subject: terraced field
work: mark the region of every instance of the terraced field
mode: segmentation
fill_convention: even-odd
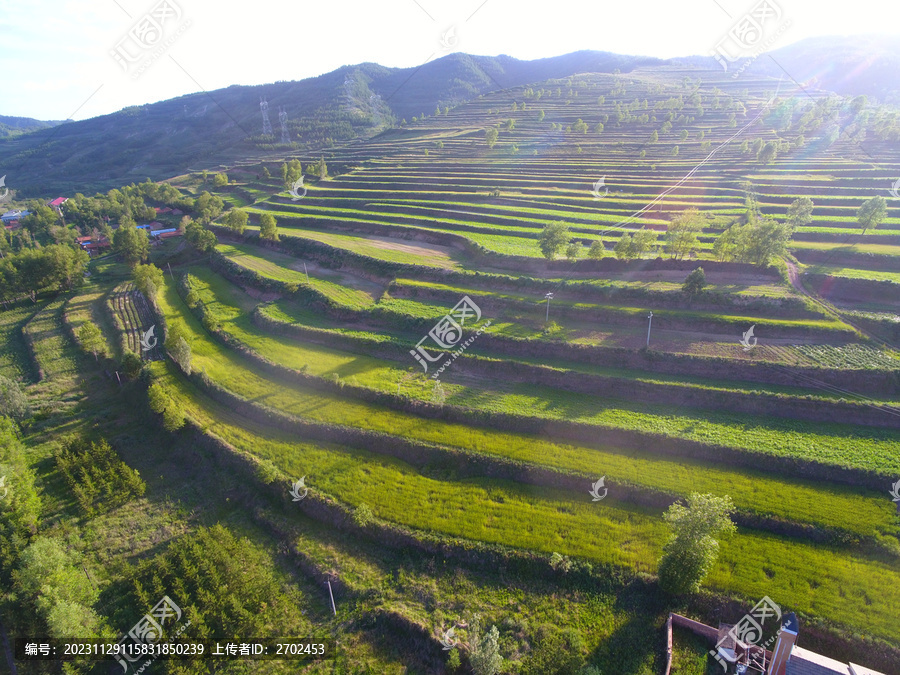
[[[865,234],[854,225],[861,202],[889,188],[900,169],[899,148],[876,140],[826,139],[827,123],[803,120],[825,93],[797,94],[775,80],[691,79],[692,71],[670,68],[576,77],[497,92],[373,137],[330,149],[327,163],[347,170],[311,182],[303,199],[290,198],[273,163],[247,162],[227,169],[233,183],[219,191],[229,206],[248,210],[251,223],[241,235],[217,221],[215,248],[174,257],[153,305],[137,299],[130,282],[98,267],[95,285],[71,297],[3,311],[0,334],[12,347],[1,354],[0,373],[25,381],[73,377],[78,365],[61,331],[97,316],[112,350],[141,352],[140,333],[151,323],[186,340],[191,368],[179,367],[171,353],[144,365],[152,396],[187,416],[187,428],[164,436],[192,463],[213,465],[242,491],[255,528],[302,561],[304,575],[335,582],[345,606],[313,623],[353,635],[349,650],[367,663],[371,655],[362,633],[387,611],[397,628],[385,649],[422,654],[418,672],[442,672],[440,634],[476,608],[503,627],[504,647],[515,667],[529,662],[531,648],[519,647],[521,613],[536,621],[570,602],[590,660],[633,675],[662,672],[663,650],[646,638],[676,605],[713,624],[766,596],[798,615],[831,656],[872,652],[887,673],[900,653],[900,516],[887,491],[900,477],[900,356],[894,334],[900,302],[900,215],[892,203],[882,226]],[[668,533],[662,513],[695,491],[732,498],[738,532],[725,539],[699,599],[672,600],[661,593],[654,577]],[[781,222],[798,196],[814,200],[811,221],[795,230],[787,250],[766,265],[718,260],[713,246],[721,232],[752,208]],[[695,252],[674,260],[664,238],[673,218],[692,206],[705,217]],[[538,245],[541,228],[561,219],[578,245],[568,259],[545,259]],[[643,229],[659,232],[658,241],[638,259],[620,261],[611,251],[622,236]],[[706,290],[690,296],[681,285],[698,265],[706,270]],[[744,142],[780,142],[772,162],[760,162]],[[259,216],[269,213],[278,219],[278,240],[260,238]],[[675,660],[699,662],[696,646],[681,636]],[[228,511],[224,493],[197,498],[209,512]],[[311,492],[298,505],[290,501],[288,488],[302,476]],[[386,672],[402,672],[392,652],[370,658]],[[853,119],[846,102],[828,120],[848,126]],[[592,502],[591,485],[604,476],[609,496]],[[571,574],[550,565],[554,553],[569,557]],[[455,332],[434,328],[456,311]],[[599,240],[606,255],[589,260],[588,247]],[[496,144],[487,145],[485,128],[500,127]],[[466,297],[469,315],[456,310]]]

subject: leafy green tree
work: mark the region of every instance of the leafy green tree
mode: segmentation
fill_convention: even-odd
[[[27,206],[27,210],[31,213],[20,220],[21,226],[31,232],[34,237],[48,235],[52,226],[59,220],[57,214],[53,209],[38,201],[30,201]]]
[[[617,259],[633,259],[638,257],[638,254],[634,245],[634,239],[632,234],[627,233],[620,236],[613,249],[615,255]]]
[[[22,390],[18,382],[4,376],[0,375],[0,416],[7,417],[17,421],[21,421],[30,417],[32,413],[30,405],[26,396]]]
[[[265,179],[269,179],[271,178],[271,174],[267,166],[263,166],[262,169],[262,174]]]
[[[269,213],[260,214],[260,238],[275,241],[279,241],[279,236],[277,230],[277,222],[275,216]]]
[[[145,260],[149,254],[149,237],[145,230],[137,228],[133,220],[124,216],[120,221],[119,227],[115,231],[112,241],[113,250],[121,254],[126,263],[133,266]]]
[[[571,237],[567,224],[562,221],[556,221],[545,226],[544,227],[539,238],[539,247],[544,257],[551,260],[555,258],[560,251],[569,244]]]
[[[228,185],[229,180],[227,174],[223,172],[215,173],[213,183],[215,187],[222,187]]]
[[[163,415],[163,425],[166,430],[173,432],[181,428],[185,423],[185,416],[183,408],[174,401],[160,384],[154,383],[148,390],[148,398],[150,407],[153,412]]]
[[[130,379],[136,378],[141,372],[143,365],[141,358],[134,352],[130,350],[126,350],[123,355],[121,363],[122,372]]]
[[[190,375],[191,371],[191,347],[185,330],[181,324],[174,323],[168,327],[165,348],[176,362],[186,374]]]
[[[691,296],[697,295],[702,292],[706,284],[705,273],[702,267],[698,267],[689,273],[682,286],[682,291]]]
[[[224,202],[221,197],[209,193],[204,191],[195,200],[193,206],[193,211],[199,218],[202,223],[207,224],[216,218],[221,214],[224,207]]]
[[[590,247],[587,254],[589,258],[597,260],[597,259],[601,259],[606,256],[606,250],[604,245],[602,241],[598,239],[593,242]]]
[[[537,117],[538,122],[542,122],[544,120],[545,116],[545,110],[541,109],[538,114],[538,119]]]
[[[201,252],[208,252],[215,248],[217,241],[216,235],[212,231],[208,230],[198,221],[191,221],[185,229],[185,236],[188,242],[196,249]]]
[[[500,670],[503,660],[499,652],[499,630],[493,625],[490,630],[482,634],[480,617],[477,613],[472,620],[469,631],[469,660],[475,675],[496,675]]]
[[[285,189],[290,189],[296,181],[298,181],[302,175],[303,171],[301,162],[297,159],[293,159],[288,163],[282,165],[283,185]]]
[[[812,220],[813,202],[807,197],[803,197],[793,201],[789,207],[787,213],[787,220],[793,230],[806,225]]]
[[[666,234],[666,246],[674,259],[682,259],[698,248],[699,242],[698,236],[703,227],[698,210],[694,208],[690,208],[680,214],[669,224]]]
[[[151,263],[146,265],[140,264],[135,266],[132,273],[136,288],[148,299],[155,299],[159,288],[163,285],[164,277],[163,271]]]
[[[36,533],[41,511],[41,501],[35,486],[36,474],[30,469],[26,459],[25,448],[19,438],[19,430],[14,421],[8,417],[0,416],[0,469],[6,477],[4,498],[0,500],[0,583],[5,588],[9,588],[12,572],[17,565],[21,554]]]
[[[493,148],[497,141],[499,136],[499,131],[494,127],[489,127],[485,133],[485,137],[487,144],[489,148]]]
[[[720,497],[709,494],[692,493],[687,499],[687,507],[675,502],[666,512],[663,517],[672,530],[672,536],[665,546],[658,570],[660,586],[666,592],[675,595],[681,595],[698,592],[701,583],[718,556],[719,544],[716,537],[737,530],[730,517],[735,508],[729,496]]]
[[[575,241],[571,241],[567,246],[565,252],[566,258],[572,261],[576,260],[580,256],[582,249],[582,243]]]
[[[659,137],[658,133],[655,129],[651,134],[649,143],[657,143],[659,139]]]
[[[757,160],[762,163],[766,164],[770,163],[776,159],[778,147],[774,141],[769,141],[760,149],[757,155]]]
[[[872,198],[864,202],[857,211],[857,218],[860,225],[863,229],[863,235],[869,228],[873,229],[877,228],[887,215],[886,200],[880,195]]]
[[[107,346],[104,338],[100,330],[95,323],[91,321],[87,321],[82,324],[77,333],[79,342],[84,350],[93,354],[98,361],[98,354],[107,355]]]
[[[242,209],[238,208],[233,208],[225,215],[224,222],[225,225],[239,234],[243,234],[246,228],[249,218],[248,213]]]
[[[573,125],[573,132],[578,133],[586,134],[588,130],[588,125],[583,120],[579,118]]]
[[[91,607],[97,600],[98,594],[81,568],[81,555],[73,550],[68,550],[62,540],[54,537],[37,537],[22,553],[19,569],[14,572],[14,588],[24,605],[33,607],[41,618],[47,623],[51,637],[60,638],[80,637],[87,638],[99,636],[102,626],[100,619]]]

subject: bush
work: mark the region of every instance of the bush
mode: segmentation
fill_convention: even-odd
[[[136,378],[140,373],[143,367],[143,361],[137,354],[130,350],[126,350],[123,355],[121,366],[123,373],[130,379]]]
[[[470,646],[469,659],[475,675],[494,675],[499,672],[503,660],[499,653],[499,632],[496,626],[492,626],[490,630],[481,635],[480,617],[476,614],[473,618],[471,625],[469,642]]]
[[[91,442],[84,439],[68,438],[58,447],[55,454],[57,468],[66,480],[71,492],[75,497],[84,513],[89,516],[106,512],[132,499],[143,495],[146,487],[138,472],[125,464],[109,444],[103,439],[97,442]]]
[[[692,296],[702,292],[706,284],[705,273],[702,267],[698,267],[688,274],[682,286],[682,290],[686,293]]]
[[[361,527],[365,527],[374,520],[374,515],[370,507],[366,503],[362,503],[354,510],[353,519],[356,524]]]
[[[31,417],[32,412],[26,396],[17,382],[0,375],[0,415],[8,417],[18,421]]]

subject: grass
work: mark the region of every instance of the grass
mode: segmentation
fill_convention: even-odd
[[[34,314],[40,310],[44,303],[34,304],[28,301],[11,308],[0,311],[0,344],[3,348],[0,352],[0,375],[18,381],[26,382],[33,381],[36,377],[28,356],[28,347],[22,334],[22,328],[31,318]]]
[[[354,506],[366,502],[378,517],[415,528],[549,553],[554,551],[602,563],[625,564],[636,570],[653,571],[666,534],[658,514],[617,504],[591,505],[586,496],[486,479],[447,481],[423,476],[400,461],[363,451],[298,443],[295,437],[263,428],[210,401],[160,364],[154,364],[155,375],[186,410],[203,426],[243,450],[269,460],[289,475],[306,475],[308,485]],[[710,587],[754,598],[767,594],[784,607],[816,615],[842,625],[866,625],[870,634],[896,640],[894,609],[900,600],[896,571],[893,566],[850,553],[762,534],[743,531],[723,543],[721,555],[709,578]]]
[[[606,447],[599,450],[562,443],[554,443],[520,434],[503,433],[428,420],[350,400],[345,401],[292,386],[294,397],[282,386],[277,401],[262,392],[272,389],[261,381],[252,386],[248,381],[254,372],[253,367],[212,342],[195,327],[195,364],[227,387],[243,395],[321,421],[373,429],[467,449],[588,474],[599,470],[613,480],[651,487],[682,496],[695,488],[731,495],[739,507],[794,520],[845,529],[862,535],[897,532],[890,505],[872,498],[870,493],[845,487],[817,485],[811,482],[778,479],[762,472],[735,470],[705,462],[660,458],[651,452],[636,452]],[[378,360],[261,333],[248,322],[240,307],[247,304],[240,291],[213,273],[195,268],[195,288],[208,310],[222,322],[225,330],[277,363],[296,369],[306,366],[310,374],[326,377],[335,374],[381,391],[394,391],[405,371]],[[475,399],[488,400],[483,390],[455,385],[444,385],[452,392],[449,400],[489,408]],[[220,375],[205,358],[196,361],[198,353],[211,349],[221,353],[221,357],[235,359]],[[429,384],[413,380],[404,384],[404,393],[428,400],[431,394]],[[187,321],[194,318],[177,309],[181,299],[167,293],[165,301]],[[550,399],[514,411],[534,410],[554,404]],[[778,496],[789,493],[795,497],[784,501]],[[559,399],[563,392],[552,392]],[[224,373],[231,373],[239,382]]]
[[[341,305],[356,309],[362,309],[372,306],[382,290],[378,285],[361,279],[351,279],[348,275],[331,272],[324,272],[313,264],[313,273],[303,272],[303,261],[259,246],[219,244],[217,250],[234,262],[241,266],[255,271],[264,277],[279,281],[306,285],[308,277],[310,286]]]

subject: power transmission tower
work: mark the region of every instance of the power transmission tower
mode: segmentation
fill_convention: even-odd
[[[290,144],[290,138],[288,132],[286,123],[287,121],[287,114],[284,108],[280,106],[279,113],[279,119],[281,127],[281,138],[280,142],[283,144]]]
[[[260,108],[262,113],[263,121],[263,135],[273,135],[273,130],[268,114],[268,104],[265,98],[261,97],[260,102]]]

